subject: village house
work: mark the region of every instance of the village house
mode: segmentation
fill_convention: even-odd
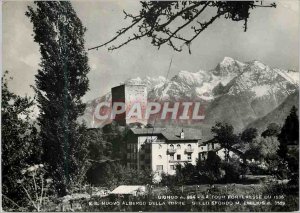
[[[208,152],[211,151],[215,151],[219,149],[220,148],[220,144],[218,143],[213,139],[207,139],[203,138],[203,142],[201,143],[199,143],[199,147],[198,158],[200,160],[206,160],[207,158]]]
[[[208,155],[208,152],[212,151],[214,152],[219,156],[221,160],[225,160],[225,155],[227,151],[227,148],[221,147],[221,146],[214,138],[208,139],[204,139],[203,137],[203,142],[201,143],[199,143],[199,154],[198,152],[199,157],[197,157],[201,160],[206,160]],[[229,157],[232,158],[236,158],[241,160],[239,161],[242,161],[246,150],[247,150],[248,147],[242,147],[238,144],[236,144],[229,148]]]
[[[131,128],[127,140],[127,165],[129,168],[144,169],[150,169],[158,173],[175,174],[176,165],[179,164],[184,165],[184,163],[189,163],[196,165],[199,150],[198,149],[202,135],[200,130],[187,128],[182,129],[178,128]]]

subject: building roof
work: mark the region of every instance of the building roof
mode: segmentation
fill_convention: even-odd
[[[136,135],[157,135],[162,134],[162,130],[163,131],[167,128],[130,128],[132,132]]]
[[[233,147],[229,147],[228,149],[236,154],[240,155],[240,156],[244,154],[244,152],[239,149]],[[212,150],[213,151],[217,152],[218,151],[226,148],[222,147],[219,147],[218,149]]]
[[[203,138],[203,143],[200,145],[206,145],[210,143],[217,143],[217,142],[214,138],[206,139],[208,138]]]
[[[143,128],[139,129],[135,128],[131,128],[131,131],[136,135],[161,135],[167,139],[165,140],[172,141],[182,141],[199,140],[202,138],[202,134],[200,129],[184,128],[173,127],[171,128]],[[183,129],[184,135],[184,139],[180,138],[180,134],[182,131]]]
[[[144,84],[130,83],[125,83],[121,84],[117,86],[110,88],[113,89],[120,87],[128,87],[131,86],[129,87],[136,86],[141,86],[146,87],[146,85]]]
[[[121,185],[119,186],[113,190],[110,194],[133,194],[135,192],[140,190],[141,191],[145,191],[145,186],[137,185]]]
[[[246,151],[250,149],[250,145],[248,144],[242,144],[244,145],[239,144],[235,144],[231,147],[234,149],[238,150],[239,152],[244,154]]]

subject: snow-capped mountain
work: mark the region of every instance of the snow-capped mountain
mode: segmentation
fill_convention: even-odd
[[[206,117],[203,124],[208,126],[212,125],[217,121],[224,121],[232,123],[238,129],[242,129],[254,120],[265,115],[270,112],[283,102],[286,97],[296,91],[299,85],[299,72],[274,68],[272,68],[256,60],[248,62],[242,62],[226,57],[213,69],[208,71],[202,70],[195,72],[181,71],[169,80],[161,76],[157,78],[148,77],[143,79],[139,78],[130,79],[124,82],[128,84],[145,84],[147,87],[149,100],[186,101],[201,101],[207,103],[206,112]],[[87,103],[86,113],[82,118],[88,124],[95,126],[102,125],[93,123],[92,112],[99,101],[110,101],[111,97],[110,91],[105,95]]]

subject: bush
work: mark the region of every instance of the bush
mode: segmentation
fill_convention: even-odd
[[[94,168],[92,172],[91,169],[88,173],[88,180],[91,184],[99,186],[110,187],[108,188],[113,189],[116,187],[120,185],[141,185],[150,184],[152,183],[153,173],[149,170],[141,170],[139,171],[136,169],[127,168],[127,167],[118,162],[107,162],[98,167]]]
[[[225,174],[221,181],[225,183],[232,183],[239,182],[240,180],[240,176],[243,172],[243,168],[242,168],[241,164],[238,159],[230,158],[228,162],[223,162],[221,167],[225,172]]]
[[[217,156],[215,152],[210,151],[206,160],[204,161],[199,160],[196,166],[195,166],[191,164],[187,163],[183,166],[179,165],[177,165],[176,170],[176,175],[171,175],[163,174],[161,184],[169,186],[176,185],[183,185],[206,184],[212,184],[218,182],[222,177],[223,176],[221,168],[221,159]]]
[[[267,175],[269,174],[268,170],[264,169],[260,167],[256,164],[251,163],[249,164],[248,165],[249,170],[252,175]]]

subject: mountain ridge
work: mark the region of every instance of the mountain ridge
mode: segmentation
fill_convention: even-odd
[[[242,62],[225,56],[224,59],[213,69],[206,71],[201,69],[197,72],[190,72],[183,70],[169,80],[162,76],[156,78],[146,77],[143,79],[140,77],[129,79],[123,83],[128,84],[146,84],[148,91],[148,100],[155,101],[161,100],[166,101],[200,101],[207,104],[206,117],[202,125],[212,126],[217,120],[221,120],[225,122],[233,123],[234,127],[240,130],[244,128],[250,123],[257,119],[266,115],[282,103],[289,95],[298,90],[299,82],[299,72],[270,67],[261,62],[254,60],[247,62]],[[111,98],[110,91],[103,96],[95,99],[88,102],[85,114],[82,118],[88,125],[96,127],[104,124],[97,123],[92,115],[96,105],[103,100],[109,102]],[[227,109],[226,104],[232,107]]]

